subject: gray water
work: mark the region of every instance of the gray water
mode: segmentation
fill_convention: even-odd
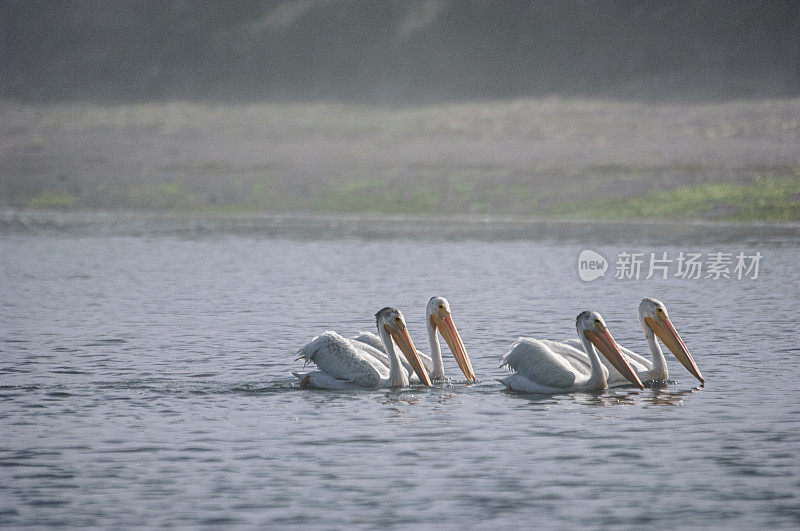
[[[635,247],[575,241],[322,240],[219,233],[93,235],[65,230],[7,230],[0,234],[0,521],[3,526],[83,526],[444,527],[726,527],[797,526],[800,522],[800,448],[798,246],[791,242],[696,242],[686,247],[641,241]],[[574,317],[586,307],[600,311],[619,343],[646,351],[635,311],[642,296],[660,297],[707,380],[704,388],[670,356],[670,386],[555,396],[514,395],[501,389],[499,359],[510,342],[519,335],[558,339],[574,335]],[[424,323],[424,305],[433,294],[447,296],[480,382],[468,386],[445,347],[449,383],[431,388],[345,392],[300,390],[290,370],[302,367],[293,354],[313,336],[329,328],[347,334],[374,329],[373,312],[389,304],[403,309],[417,347],[428,352]],[[763,253],[758,280],[614,280],[613,275],[587,284],[578,279],[576,257],[586,247],[612,257],[621,250]]]

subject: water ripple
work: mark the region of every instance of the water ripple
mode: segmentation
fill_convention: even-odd
[[[796,245],[759,245],[769,268],[756,287],[743,282],[580,282],[570,267],[583,245],[559,242],[301,241],[240,235],[140,236],[33,234],[0,237],[0,270],[4,301],[0,307],[0,419],[0,468],[9,480],[0,485],[0,525],[11,527],[432,527],[557,527],[793,527],[800,522],[799,410],[796,398],[796,325],[779,317],[796,314],[797,299],[786,284],[798,285]],[[553,396],[525,396],[502,391],[498,358],[516,335],[565,338],[577,312],[590,305],[605,315],[618,340],[640,352],[646,347],[634,312],[640,296],[655,295],[663,300],[709,382],[703,388],[670,356],[670,381],[641,391],[629,388]],[[431,388],[337,392],[303,391],[289,371],[300,367],[293,355],[301,345],[327,327],[350,333],[371,328],[376,304],[403,307],[416,345],[425,346],[424,304],[433,293],[447,295],[481,382],[465,385],[452,358],[445,354],[449,381]]]

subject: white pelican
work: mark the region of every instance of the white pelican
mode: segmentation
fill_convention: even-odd
[[[620,347],[623,355],[633,368],[641,381],[667,381],[669,376],[666,360],[656,337],[657,336],[685,368],[703,384],[705,380],[687,348],[671,322],[664,304],[656,299],[647,297],[642,299],[639,306],[639,320],[652,356],[652,361],[624,347]],[[609,386],[626,385],[627,381],[617,370],[605,363],[609,372],[608,379]],[[589,359],[581,351],[569,360],[574,365],[589,366]],[[574,346],[579,342],[575,340],[567,340],[568,345]]]
[[[292,373],[301,380],[301,387],[313,387],[325,389],[347,389],[393,387],[405,387],[409,385],[408,373],[401,363],[393,344],[394,340],[424,385],[430,386],[431,382],[422,364],[408,332],[403,315],[399,310],[387,307],[380,310],[375,316],[379,334],[389,360],[388,368],[375,357],[363,352],[369,346],[355,347],[353,341],[345,338],[334,332],[328,331],[315,338],[297,353],[306,363],[313,362],[319,370],[307,373]]]
[[[460,335],[453,321],[449,303],[445,297],[432,297],[429,301],[426,308],[426,325],[431,352],[431,357],[419,352],[421,361],[433,381],[441,381],[445,379],[444,368],[440,343],[437,334],[437,329],[445,340],[459,367],[469,381],[477,382],[475,374],[469,357]],[[373,333],[367,332],[361,332],[351,340],[369,345],[384,354],[378,358],[388,367],[389,361],[384,352],[381,339]],[[367,352],[374,354],[374,350]]]
[[[602,317],[597,312],[584,311],[576,318],[576,327],[583,347],[590,360],[590,374],[571,365],[563,350],[575,350],[566,344],[549,341],[542,341],[531,338],[521,338],[512,344],[508,352],[503,357],[502,364],[515,373],[500,380],[510,391],[532,393],[554,393],[572,391],[588,391],[607,389],[607,371],[601,362],[595,350],[595,346],[613,365],[633,383],[644,389],[643,385],[620,351],[618,346],[608,330]]]

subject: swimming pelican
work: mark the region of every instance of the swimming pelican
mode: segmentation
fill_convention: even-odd
[[[352,340],[347,339],[334,332],[328,331],[315,338],[297,353],[306,363],[314,362],[319,370],[307,373],[292,373],[301,380],[301,387],[313,387],[325,389],[347,389],[393,387],[405,387],[409,385],[408,372],[403,367],[394,347],[393,339],[424,384],[430,386],[431,382],[422,364],[408,332],[403,314],[399,310],[386,307],[375,314],[378,331],[389,362],[388,368],[375,357],[365,354],[362,348],[355,347]]]
[[[449,303],[445,297],[432,297],[429,301],[426,308],[426,325],[431,352],[431,357],[419,352],[421,360],[432,381],[441,381],[445,379],[444,368],[440,343],[437,334],[437,329],[445,340],[459,367],[469,381],[477,382],[475,374],[469,357],[460,335],[453,321]],[[351,340],[366,344],[383,353],[382,340],[371,332],[361,332]],[[385,354],[379,358],[387,367],[389,362]],[[368,352],[374,355],[374,351]]]
[[[585,311],[577,316],[576,327],[583,347],[590,360],[591,370],[589,374],[572,366],[562,351],[573,347],[552,341],[542,341],[531,338],[521,338],[512,344],[508,352],[503,357],[503,365],[515,373],[500,380],[510,391],[532,393],[553,393],[573,391],[588,391],[607,389],[607,371],[598,357],[595,347],[623,374],[633,383],[644,389],[643,385],[623,356],[599,312]]]
[[[656,299],[647,297],[642,299],[639,306],[639,320],[652,356],[651,361],[624,347],[620,347],[623,355],[633,368],[641,381],[667,381],[669,376],[666,360],[656,337],[662,341],[684,367],[704,385],[705,380],[687,348],[671,322],[664,303]],[[609,386],[625,385],[629,382],[615,369],[607,363],[604,363],[609,372],[608,379]],[[589,359],[581,351],[569,360],[574,365],[589,366]],[[574,346],[579,342],[575,340],[568,340],[567,344]]]

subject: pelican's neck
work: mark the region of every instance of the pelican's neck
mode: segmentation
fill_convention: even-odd
[[[402,366],[399,358],[395,350],[393,342],[390,335],[383,327],[379,327],[380,336],[386,353],[389,359],[389,382],[391,387],[407,387],[409,384],[408,376],[405,370]]]
[[[433,367],[430,377],[433,380],[444,380],[444,371],[443,362],[440,344],[436,330],[431,323],[430,315],[429,314],[426,321],[429,342]]]
[[[603,389],[607,388],[607,370],[603,365],[594,347],[582,331],[579,331],[579,336],[585,351],[589,357],[590,360],[591,372],[587,385],[588,389]]]
[[[652,356],[653,365],[651,370],[649,379],[656,381],[667,380],[668,378],[668,369],[665,357],[652,329],[642,320],[642,328]]]

